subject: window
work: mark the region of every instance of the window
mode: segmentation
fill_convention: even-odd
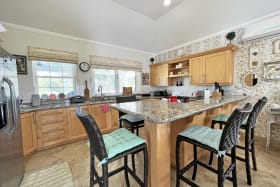
[[[124,87],[132,87],[132,91],[133,93],[137,93],[140,89],[140,72],[123,70],[119,70],[99,69],[93,69],[92,73],[93,79],[94,94],[100,94],[98,91],[98,86],[101,85],[102,87],[102,91],[104,94],[111,95],[115,95],[122,94],[123,88]]]
[[[34,81],[36,86],[36,92],[41,95],[43,94],[47,94],[54,93],[57,95],[60,93],[64,93],[66,95],[69,93],[74,92],[75,83],[75,76],[76,64],[64,63],[57,62],[39,61],[32,61],[34,73]]]

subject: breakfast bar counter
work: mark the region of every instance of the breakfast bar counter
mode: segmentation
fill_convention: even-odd
[[[164,186],[164,187],[171,186],[170,182],[171,178],[171,170],[170,165],[175,166],[175,147],[177,134],[186,128],[192,125],[197,124],[208,126],[210,126],[211,121],[214,116],[220,113],[230,114],[236,106],[238,102],[245,100],[247,96],[225,96],[223,97],[213,98],[194,101],[187,103],[171,103],[159,100],[145,100],[134,102],[111,104],[111,111],[115,116],[120,111],[139,117],[143,118],[145,122],[144,133],[148,145],[149,165],[149,186],[153,187]],[[182,166],[192,160],[192,147],[187,144],[182,144],[180,158],[182,158]],[[199,154],[200,157],[203,153],[202,151]]]

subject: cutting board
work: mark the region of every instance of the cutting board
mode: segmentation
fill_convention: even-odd
[[[88,101],[90,100],[90,95],[89,90],[87,84],[87,79],[85,82],[85,87],[84,92],[85,100]]]

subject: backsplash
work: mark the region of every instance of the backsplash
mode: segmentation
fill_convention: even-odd
[[[231,86],[225,87],[225,90],[236,90],[240,93],[245,93],[250,96],[249,102],[254,103],[259,99],[264,96],[268,97],[268,103],[265,107],[260,116],[258,120],[258,125],[256,129],[256,135],[263,137],[266,137],[266,121],[267,117],[266,112],[270,107],[273,103],[280,103],[280,80],[265,80],[264,77],[263,64],[267,62],[271,62],[280,61],[280,54],[273,54],[273,43],[275,40],[280,39],[280,34],[263,38],[250,41],[242,41],[241,39],[242,33],[242,29],[236,31],[236,37],[232,43],[240,48],[235,52],[234,75],[234,84]],[[156,63],[172,59],[178,57],[182,55],[187,55],[205,51],[226,46],[229,42],[225,37],[225,35],[219,35],[208,39],[184,46],[183,47],[160,54],[156,58]],[[184,87],[168,87],[173,92],[179,92],[189,95],[193,89],[210,88],[208,87],[199,87],[189,84],[189,78],[184,78]],[[249,63],[250,59],[249,55],[249,51],[251,47],[255,47],[259,50],[260,60],[260,67],[251,68]],[[256,87],[250,88],[246,87],[243,82],[245,74],[250,72],[256,74],[258,78],[258,83]],[[274,125],[272,128],[272,139],[275,140],[280,141],[280,130],[279,126]],[[214,89],[211,86],[210,89]]]

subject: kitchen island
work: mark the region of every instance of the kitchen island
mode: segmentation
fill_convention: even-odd
[[[181,131],[190,126],[196,124],[210,126],[211,121],[214,116],[220,113],[230,114],[232,111],[240,101],[243,101],[248,97],[244,96],[226,96],[222,97],[194,101],[187,103],[169,103],[165,101],[157,100],[144,100],[135,102],[131,102],[115,104],[111,104],[111,113],[117,114],[118,110],[144,119],[145,123],[144,132],[148,146],[149,164],[149,186],[154,187],[162,186],[163,187],[171,186],[170,182],[171,178],[171,165],[175,167],[175,146],[177,134]],[[186,143],[183,143],[180,148],[182,151],[180,156],[182,165],[184,165],[192,160],[192,147]],[[200,156],[204,153],[200,150],[199,155]]]

